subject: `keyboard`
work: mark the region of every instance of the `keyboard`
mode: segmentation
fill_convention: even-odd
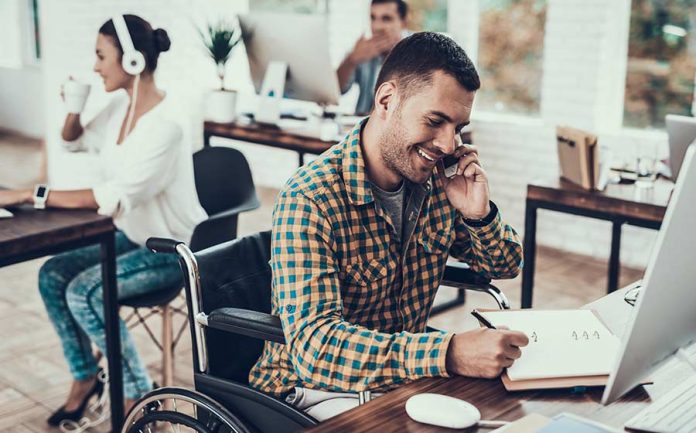
[[[696,375],[692,375],[689,379],[683,382],[625,423],[625,428],[657,433],[696,433]]]
[[[692,343],[687,346],[680,349],[681,353],[680,354],[680,358],[687,363],[696,371],[696,343]]]

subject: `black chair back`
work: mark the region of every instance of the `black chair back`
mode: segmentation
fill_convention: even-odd
[[[270,255],[271,231],[264,231],[215,246],[196,253],[200,276],[202,305],[203,311],[207,314],[218,308],[225,307],[239,308],[269,313],[271,309],[271,291],[272,273],[269,265]],[[231,380],[248,385],[248,375],[251,368],[260,356],[264,342],[258,339],[214,329],[207,328],[206,333],[209,367],[209,375]]]
[[[199,201],[208,215],[208,219],[201,222],[194,229],[189,245],[192,251],[198,251],[237,238],[238,214],[261,206],[256,194],[250,168],[243,154],[235,149],[223,147],[207,147],[193,154],[195,184]],[[139,308],[148,308],[169,303],[180,293],[182,283],[178,283],[170,287],[121,300],[122,305]]]
[[[251,172],[247,160],[241,152],[232,148],[220,146],[216,147],[205,147],[194,154],[193,158],[195,181],[200,203],[209,216],[237,207],[245,203],[258,203]]]

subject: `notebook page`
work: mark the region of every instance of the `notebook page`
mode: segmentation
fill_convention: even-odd
[[[530,339],[529,345],[522,348],[522,356],[506,371],[511,380],[520,380],[601,375],[610,374],[619,346],[619,339],[611,333],[591,310],[559,310],[555,311],[531,310],[513,311],[488,312],[482,313],[494,326],[506,326],[512,330],[524,332]]]

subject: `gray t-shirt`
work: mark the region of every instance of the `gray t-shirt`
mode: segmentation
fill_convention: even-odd
[[[399,189],[392,192],[383,190],[373,183],[372,184],[372,189],[377,203],[390,217],[393,224],[395,233],[399,242],[401,242],[402,236],[402,226],[405,197],[406,188],[405,187],[405,181],[403,181]]]

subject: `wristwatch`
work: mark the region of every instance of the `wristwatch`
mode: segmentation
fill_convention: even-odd
[[[489,224],[494,220],[498,213],[498,209],[496,205],[491,201],[489,201],[490,209],[489,213],[485,217],[478,219],[474,219],[464,218],[464,223],[471,227],[483,227]]]
[[[35,186],[33,195],[34,209],[46,209],[46,203],[50,189],[46,184],[39,184]]]

